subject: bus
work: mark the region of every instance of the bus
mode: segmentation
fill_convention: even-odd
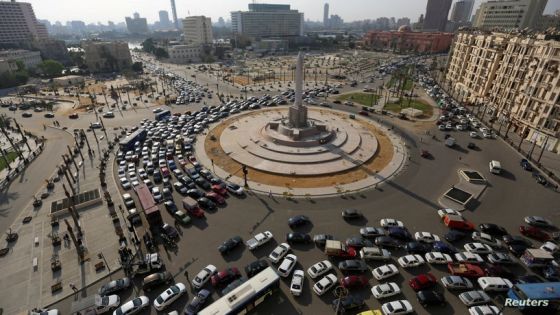
[[[507,298],[505,302],[505,307],[515,307],[522,311],[531,311],[532,314],[535,311],[541,312],[546,311],[552,314],[560,309],[560,282],[545,282],[543,283],[536,283],[516,284],[508,291]]]
[[[199,312],[198,315],[215,315],[238,314],[245,314],[252,310],[275,292],[279,287],[280,283],[280,279],[276,272],[273,268],[268,267],[239,286],[210,305]]]
[[[147,133],[147,132],[144,128],[139,128],[128,136],[121,140],[119,144],[119,147],[122,152],[125,152],[133,149],[135,145],[136,142],[142,142],[146,139]]]
[[[171,112],[168,110],[164,110],[155,114],[155,120],[158,121],[167,120],[171,116]]]

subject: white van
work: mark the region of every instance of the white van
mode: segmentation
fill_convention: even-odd
[[[477,279],[479,286],[485,291],[494,291],[501,292],[508,291],[513,285],[511,281],[507,279],[499,277],[481,277]]]
[[[500,161],[492,160],[489,164],[489,169],[491,173],[496,174],[500,174],[502,170]]]
[[[365,247],[360,250],[360,257],[365,260],[386,260],[391,259],[391,254],[388,250],[379,248],[377,247]]]

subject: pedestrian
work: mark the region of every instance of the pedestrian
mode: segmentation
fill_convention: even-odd
[[[268,198],[269,196],[269,198],[273,198],[273,195],[271,190],[269,190]]]
[[[75,293],[79,291],[78,290],[76,286],[72,283],[69,284],[70,287]]]
[[[460,157],[459,155],[458,160],[461,161],[461,156]]]
[[[422,144],[423,140],[422,137],[420,137],[420,141]]]

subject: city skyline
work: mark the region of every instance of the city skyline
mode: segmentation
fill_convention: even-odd
[[[135,12],[146,18],[150,24],[159,20],[158,11],[163,10],[171,12],[171,6],[168,0],[157,1],[141,0],[116,1],[102,0],[93,1],[85,0],[27,0],[22,2],[32,3],[37,19],[45,19],[53,23],[57,21],[64,22],[74,20],[79,20],[90,23],[124,22],[125,16],[131,16]],[[366,0],[351,0],[355,3],[349,7],[344,0],[321,1],[317,0],[281,1],[272,1],[262,1],[258,3],[267,3],[290,4],[294,10],[303,12],[306,20],[323,21],[323,7],[325,3],[329,3],[330,13],[339,15],[347,22],[358,20],[373,19],[381,17],[409,17],[414,23],[421,14],[425,14],[427,0],[376,0],[375,2]],[[184,0],[176,0],[179,19],[192,15],[203,15],[211,17],[214,22],[221,16],[226,20],[230,19],[230,11],[246,10],[250,1],[244,0],[229,0],[225,3],[217,0],[211,0],[196,2]],[[549,15],[560,8],[560,2],[549,1],[544,13]],[[473,14],[481,3],[486,1],[476,0],[474,5]],[[59,10],[62,6],[65,10]],[[88,12],[85,16],[83,12]]]

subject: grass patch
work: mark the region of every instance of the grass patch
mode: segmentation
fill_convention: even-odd
[[[398,82],[399,80],[395,77],[393,75],[387,84],[387,87],[390,88],[397,88],[398,86]],[[407,77],[403,87],[403,90],[411,90],[413,85],[413,81],[411,78]]]
[[[347,100],[367,106],[371,106],[373,104],[375,105],[380,97],[380,96],[375,94],[369,93],[364,93],[358,92],[360,93],[353,93],[343,94],[337,97],[336,99],[340,101],[347,101]]]
[[[11,162],[14,161],[18,156],[18,154],[14,152],[8,152],[6,155],[6,157],[10,163]],[[0,157],[0,171],[7,167],[7,166],[3,157]]]
[[[430,105],[420,101],[412,99],[410,101],[407,99],[402,99],[400,103],[391,103],[385,104],[384,109],[392,112],[399,113],[402,111],[400,110],[410,107],[423,111],[423,116],[427,117],[431,117],[433,113],[433,107]]]

